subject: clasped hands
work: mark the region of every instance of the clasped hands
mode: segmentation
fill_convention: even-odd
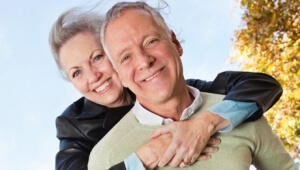
[[[143,164],[146,169],[154,169],[157,167],[163,167],[167,165],[173,168],[178,167],[184,168],[185,167],[191,165],[195,162],[201,160],[207,160],[211,157],[208,153],[213,153],[218,151],[218,147],[213,146],[220,143],[220,139],[211,137],[216,131],[215,127],[208,121],[203,118],[207,118],[206,115],[202,115],[190,120],[184,121],[178,121],[161,127],[156,130],[151,136],[151,140],[141,147],[136,152]]]

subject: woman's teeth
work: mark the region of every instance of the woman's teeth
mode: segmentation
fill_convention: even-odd
[[[111,83],[111,79],[109,79],[109,80],[104,83],[104,84],[99,87],[100,88],[95,89],[96,92],[100,92],[105,90],[109,85]]]

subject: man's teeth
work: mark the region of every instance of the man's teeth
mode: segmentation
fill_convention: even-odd
[[[96,92],[100,92],[106,89],[111,82],[111,79],[109,79],[109,80],[104,83],[104,84],[99,87],[100,88],[95,89]]]
[[[160,69],[159,71],[152,76],[146,79],[145,81],[148,81],[152,79],[158,75],[161,71]]]

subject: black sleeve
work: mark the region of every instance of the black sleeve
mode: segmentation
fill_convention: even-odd
[[[256,102],[259,108],[259,110],[249,118],[246,120],[251,121],[259,119],[265,111],[266,111],[274,105],[282,95],[282,88],[279,82],[275,79],[269,75],[262,73],[251,72],[233,71],[226,71],[218,74],[216,78],[212,81],[204,81],[197,79],[190,79],[186,80],[187,84],[196,88],[204,92],[208,92],[220,94],[226,94],[224,100],[233,100],[249,102]]]
[[[85,140],[85,138],[81,136],[80,137],[80,133],[74,133],[74,132],[78,131],[76,127],[65,118],[61,117],[56,118],[57,137],[59,138],[60,142],[60,147],[59,151],[56,156],[55,169],[58,170],[87,170],[87,166],[89,155],[91,150],[94,145],[91,141]],[[66,132],[68,132],[68,135],[66,135]]]
[[[125,161],[121,162],[115,165],[108,169],[111,170],[126,170],[126,168],[124,162]]]
[[[75,170],[73,169],[80,170],[87,170],[87,166],[89,155],[89,151],[85,149],[80,147],[80,144],[78,144],[78,141],[74,141],[62,140],[60,141],[60,145],[64,145],[64,149],[59,151],[56,156],[56,170]],[[70,146],[65,146],[68,145]]]

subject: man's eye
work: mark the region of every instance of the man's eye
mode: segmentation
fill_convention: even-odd
[[[121,62],[123,62],[129,59],[131,57],[128,55],[124,57]]]
[[[79,76],[80,72],[78,69],[77,71],[76,71],[72,74],[72,78],[74,78],[78,76]]]
[[[154,39],[150,40],[147,44],[149,46],[153,46],[157,44],[158,43],[158,39]]]
[[[149,44],[152,44],[157,40],[153,40],[149,41],[148,45]]]

